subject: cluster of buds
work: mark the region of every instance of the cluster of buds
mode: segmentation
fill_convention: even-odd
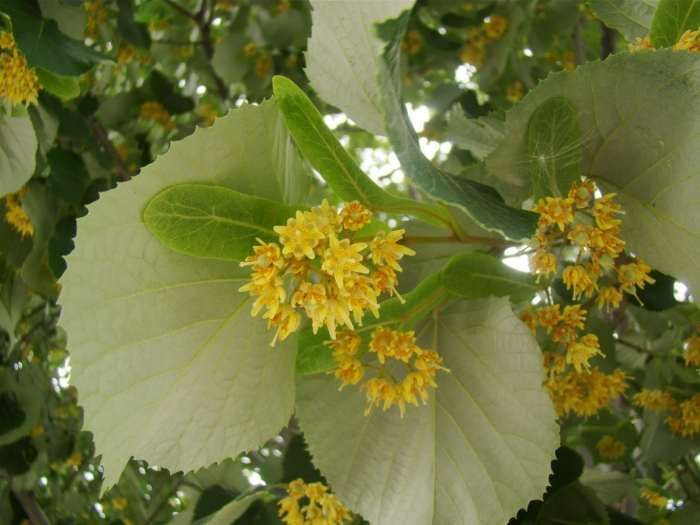
[[[575,263],[564,266],[561,276],[563,281],[575,300],[596,297],[596,305],[602,309],[615,309],[619,307],[624,292],[635,295],[637,290],[654,281],[649,274],[651,268],[639,259],[619,262],[626,243],[620,238],[621,206],[615,202],[615,194],[611,193],[596,198],[596,186],[591,180],[585,180],[572,185],[567,197],[547,197],[538,201],[534,209],[539,215],[538,228],[534,238],[536,251],[533,260],[534,272],[540,276],[557,275],[559,268],[559,261],[553,250],[557,247],[572,247],[576,253]]]
[[[36,103],[39,91],[41,87],[34,69],[30,69],[24,55],[18,48],[12,34],[3,30],[0,34],[0,97],[6,100],[12,105],[21,104]]]
[[[467,36],[467,40],[464,46],[460,51],[460,58],[463,62],[478,66],[484,63],[485,52],[488,44],[503,37],[508,27],[508,21],[505,17],[498,15],[492,15],[485,18],[479,26],[470,28]]]
[[[438,387],[434,378],[439,370],[448,371],[442,366],[443,360],[435,351],[423,349],[416,344],[414,331],[397,331],[378,326],[373,332],[368,347],[368,351],[361,352],[362,338],[354,332],[349,330],[341,332],[336,340],[327,343],[333,350],[333,357],[337,364],[334,374],[341,383],[341,389],[347,385],[355,385],[364,379],[368,368],[376,372],[360,386],[366,392],[367,402],[365,415],[369,415],[374,407],[381,404],[384,411],[397,405],[403,418],[406,404],[418,405],[419,399],[424,405],[429,397],[429,389]]]
[[[278,504],[278,513],[282,521],[287,525],[340,525],[352,521],[352,514],[337,496],[328,492],[328,488],[320,482],[306,484],[302,479],[297,479],[288,484],[287,489],[288,496],[280,500]]]
[[[157,123],[165,129],[168,130],[175,130],[176,124],[172,117],[165,107],[159,101],[146,101],[141,105],[140,110],[139,117],[144,120]]]
[[[696,30],[687,30],[681,35],[679,39],[671,48],[676,51],[700,52],[700,29]],[[630,52],[636,52],[644,50],[653,50],[654,47],[649,36],[644,37],[639,37],[629,44],[628,48]]]
[[[643,389],[632,397],[633,404],[641,408],[651,411],[667,413],[666,423],[675,434],[685,438],[693,438],[700,433],[700,393],[679,400],[670,390],[658,389]],[[686,366],[696,366],[700,364],[700,337],[696,335],[686,341],[685,346],[684,358]]]
[[[270,328],[277,328],[272,344],[283,339],[300,327],[302,311],[310,319],[314,334],[324,325],[328,330],[331,339],[335,339],[337,326],[344,326],[352,330],[355,324],[361,325],[365,312],[370,311],[376,318],[379,314],[378,299],[382,293],[398,294],[396,287],[398,283],[399,261],[406,255],[414,255],[414,251],[400,244],[405,230],[380,231],[368,242],[353,242],[353,235],[370,222],[372,214],[357,201],[349,203],[339,212],[324,200],[322,204],[307,211],[300,211],[283,226],[275,226],[274,231],[279,235],[279,244],[260,241],[253,253],[240,264],[252,268],[251,280],[239,289],[256,298],[252,308],[252,315],[257,316],[262,310]]]

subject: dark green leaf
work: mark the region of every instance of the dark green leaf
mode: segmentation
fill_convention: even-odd
[[[326,482],[318,469],[313,464],[312,459],[302,434],[297,434],[292,437],[286,450],[283,462],[283,475],[282,482],[288,483],[299,478],[303,479],[306,483],[317,482]]]
[[[669,47],[675,44],[686,30],[697,30],[700,26],[700,0],[660,0],[651,25],[650,36],[652,44],[656,47]]]
[[[38,66],[36,71],[39,82],[46,91],[64,100],[70,100],[80,95],[80,88],[79,81],[77,77],[58,75]]]
[[[560,525],[564,523],[568,525],[607,525],[609,521],[605,507],[592,490],[581,485],[577,480],[562,488],[545,500],[536,520],[537,525]]]
[[[76,76],[88,71],[92,66],[108,57],[61,33],[55,21],[42,18],[40,9],[36,0],[0,0],[0,11],[9,15],[12,20],[14,36],[19,47],[23,52],[31,65],[37,66],[55,74],[67,76]]]
[[[50,169],[50,173],[47,181],[47,185],[49,189],[54,195],[71,204],[77,205],[81,203],[84,194],[91,181],[82,159],[80,156],[73,152],[57,146],[48,152],[47,157]]]
[[[150,35],[146,25],[135,21],[134,16],[134,9],[133,0],[118,0],[118,4],[119,12],[117,20],[117,27],[123,37],[128,41],[140,48],[147,49],[150,45]]]
[[[157,70],[153,70],[149,78],[150,87],[153,94],[171,114],[178,114],[190,111],[194,108],[194,103],[191,99],[180,94],[168,78]]]
[[[193,516],[193,520],[197,520],[210,515],[214,513],[231,501],[237,497],[240,493],[236,491],[230,490],[220,485],[213,485],[205,489],[201,494],[196,504]]]

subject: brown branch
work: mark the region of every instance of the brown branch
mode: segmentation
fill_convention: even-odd
[[[175,0],[162,0],[174,9],[192,20],[197,26],[201,34],[201,40],[197,42],[201,45],[207,59],[207,67],[208,71],[215,83],[221,100],[227,101],[229,97],[229,89],[225,82],[218,74],[215,70],[211,62],[214,55],[214,46],[211,34],[211,26],[214,16],[214,10],[210,5],[209,0],[202,0],[200,7],[196,13],[192,13],[175,2]]]
[[[122,181],[130,180],[131,175],[123,159],[112,142],[109,138],[105,129],[101,123],[95,118],[90,118],[86,121],[93,136],[111,158],[114,164],[114,168],[117,178]]]
[[[19,502],[32,525],[51,525],[46,515],[32,492],[21,491],[13,489],[12,491],[15,497]]]

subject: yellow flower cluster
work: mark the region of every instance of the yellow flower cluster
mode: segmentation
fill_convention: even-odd
[[[500,39],[506,32],[508,25],[508,21],[505,17],[498,15],[492,15],[485,18],[483,22],[480,26],[470,28],[467,35],[467,40],[460,52],[459,56],[462,61],[477,66],[482,65],[484,61],[486,46],[492,41]]]
[[[556,246],[570,246],[576,249],[578,255],[574,264],[567,265],[562,272],[562,280],[575,299],[596,297],[596,304],[601,309],[616,309],[621,303],[624,292],[635,295],[637,290],[655,281],[649,275],[651,268],[639,259],[625,264],[618,264],[617,260],[624,250],[625,243],[620,237],[620,226],[622,222],[618,217],[622,212],[621,206],[614,201],[615,193],[610,193],[595,199],[596,186],[591,180],[585,180],[572,185],[567,197],[547,197],[538,201],[533,210],[540,214],[535,238],[535,253],[533,260],[534,271],[540,275],[555,275],[558,270],[557,258],[552,250]]]
[[[24,56],[18,48],[12,34],[3,30],[0,34],[0,96],[13,105],[18,104],[36,103],[39,91],[41,87],[34,69],[30,69]]]
[[[523,97],[524,93],[524,86],[522,82],[517,80],[507,86],[505,95],[507,100],[512,103],[516,103]]]
[[[108,14],[103,4],[102,0],[87,0],[84,5],[85,10],[87,14],[85,37],[93,40],[97,40],[99,27],[107,22]]]
[[[694,31],[688,30],[683,33],[676,44],[673,46],[673,50],[677,51],[684,50],[691,52],[700,52],[700,29]]]
[[[352,520],[351,511],[333,494],[329,493],[326,486],[319,482],[306,484],[302,479],[297,479],[288,484],[287,489],[288,496],[278,501],[278,514],[286,525],[341,525]]]
[[[638,406],[653,411],[657,411],[670,412],[670,415],[666,418],[666,422],[671,430],[678,435],[685,438],[692,438],[700,432],[700,394],[697,394],[685,400],[680,402],[676,400],[671,392],[658,389],[643,389],[633,396],[633,403]]]
[[[555,51],[550,51],[545,54],[545,57],[550,63],[561,66],[561,68],[567,71],[573,70],[576,66],[576,57],[574,52],[570,51],[557,52]]]
[[[360,325],[367,309],[377,317],[379,309],[378,298],[382,293],[397,294],[397,272],[401,271],[400,260],[406,255],[414,255],[414,251],[400,244],[404,230],[377,233],[369,243],[352,241],[352,235],[370,222],[372,213],[357,202],[348,203],[339,213],[324,200],[322,204],[307,211],[299,211],[282,226],[277,226],[273,229],[279,237],[279,244],[260,241],[254,248],[254,253],[241,262],[241,266],[250,266],[252,270],[251,281],[240,288],[256,298],[252,308],[252,315],[257,316],[264,307],[268,326],[277,328],[272,344],[297,330],[301,321],[299,310],[303,310],[312,323],[314,334],[325,325],[332,339],[336,339],[336,328],[343,325],[353,330],[355,322]]]
[[[424,44],[422,35],[419,31],[415,30],[410,30],[406,32],[400,48],[408,55],[414,55],[418,53],[422,49]]]
[[[25,186],[18,192],[14,194],[8,194],[4,197],[5,203],[5,221],[9,224],[23,237],[30,237],[34,235],[34,227],[28,215],[22,206],[21,201],[29,189]]]
[[[684,359],[687,366],[700,366],[700,336],[695,335],[686,341],[685,346]]]
[[[647,488],[642,488],[640,492],[641,498],[646,501],[650,505],[662,509],[666,509],[668,504],[669,499],[665,497],[657,492]]]
[[[367,402],[365,415],[369,415],[374,407],[381,404],[384,411],[395,405],[399,407],[401,416],[404,417],[406,403],[418,406],[419,399],[424,404],[428,401],[430,388],[438,388],[434,378],[439,370],[448,371],[442,366],[443,360],[436,352],[420,348],[416,343],[414,331],[397,331],[382,327],[374,329],[367,352],[360,354],[361,336],[351,331],[342,331],[336,340],[326,343],[334,350],[333,356],[338,366],[334,372],[337,379],[341,381],[341,390],[344,386],[358,384],[365,375],[366,368],[370,368],[377,371],[376,375],[366,380],[360,387],[366,392]],[[394,376],[401,372],[404,378],[398,379]],[[362,358],[369,358],[372,362],[363,362]]]
[[[132,62],[138,53],[137,48],[133,45],[128,43],[120,45],[118,49],[116,58],[118,64],[123,66],[128,64]]]
[[[142,119],[155,122],[168,130],[175,129],[176,125],[170,114],[160,102],[156,101],[146,101],[141,106],[139,115]]]
[[[626,389],[625,374],[620,368],[609,374],[602,373],[598,368],[591,368],[590,371],[580,372],[573,370],[567,373],[553,374],[549,368],[550,376],[545,381],[544,385],[547,389],[554,404],[555,409],[558,415],[563,416],[573,413],[583,417],[588,417],[592,416],[609,405],[611,401],[620,396]]]
[[[672,47],[673,51],[679,51],[700,52],[700,29],[698,30],[686,30]],[[628,46],[629,52],[637,52],[643,50],[653,50],[654,47],[649,36],[641,38],[641,37],[636,38],[634,42],[631,42]]]
[[[614,460],[618,459],[624,455],[626,448],[623,442],[610,435],[603,436],[597,443],[596,447],[600,456],[606,460]]]

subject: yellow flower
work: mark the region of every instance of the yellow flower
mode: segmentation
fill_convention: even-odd
[[[697,394],[692,397],[680,403],[677,411],[665,420],[673,432],[685,438],[694,438],[700,431],[700,394]]]
[[[535,332],[537,327],[538,321],[537,315],[534,311],[531,306],[528,305],[519,315],[521,321],[533,332]]]
[[[603,436],[597,443],[596,447],[600,456],[606,460],[614,460],[618,459],[624,455],[626,448],[623,442],[610,435]]]
[[[197,113],[199,117],[203,120],[206,125],[211,126],[215,122],[218,115],[218,111],[212,105],[207,103],[202,103],[197,109]]]
[[[561,321],[560,304],[553,304],[555,305],[541,307],[537,311],[538,320],[540,325],[545,328],[546,328],[549,333],[553,327]]]
[[[361,264],[364,258],[361,253],[368,245],[364,243],[354,243],[353,245],[349,239],[338,240],[333,234],[329,239],[329,245],[323,255],[322,270],[333,277],[339,289],[344,290],[346,280],[352,277],[354,273],[365,274],[369,274],[369,269]]]
[[[700,336],[692,336],[685,344],[684,360],[687,366],[700,366]]]
[[[75,467],[79,466],[82,462],[83,460],[83,456],[78,452],[74,452],[67,458],[66,462],[69,466],[73,466]]]
[[[27,192],[24,189],[19,192],[14,194],[7,194],[5,197],[5,213],[4,217],[6,221],[13,229],[19,233],[21,237],[30,237],[34,235],[34,227],[28,215],[21,204],[21,197]]]
[[[360,336],[351,330],[343,330],[338,333],[336,339],[326,342],[329,347],[334,350],[334,354],[342,355],[353,356],[357,353],[361,340]]]
[[[561,321],[572,328],[577,329],[583,329],[587,315],[587,311],[579,304],[569,305],[565,307],[561,317]]]
[[[674,410],[678,407],[678,403],[670,392],[657,389],[642,389],[641,391],[634,395],[632,400],[635,405],[649,410],[658,411],[670,411]]]
[[[332,207],[330,205],[326,199],[324,199],[320,205],[313,208],[306,214],[310,221],[323,236],[328,237],[337,233],[341,230],[342,224],[341,214],[340,214]]]
[[[423,47],[423,38],[420,32],[415,30],[408,30],[405,35],[401,45],[401,49],[408,55],[414,55],[418,53]]]
[[[596,298],[596,304],[599,309],[607,311],[618,309],[623,298],[622,293],[615,287],[607,286],[600,289]]]
[[[107,22],[108,14],[104,6],[102,0],[87,0],[84,5],[87,15],[85,34],[86,38],[96,40],[98,36],[98,27]]]
[[[536,274],[540,274],[547,275],[556,273],[557,267],[557,261],[556,257],[553,253],[543,250],[537,250],[533,258],[533,266]]]
[[[498,15],[491,15],[485,20],[483,25],[486,36],[490,39],[498,39],[502,37],[506,31],[508,25],[508,21],[505,17]]]
[[[343,227],[347,230],[356,231],[362,228],[370,222],[372,217],[372,212],[366,208],[358,201],[352,201],[343,208],[340,213],[340,217]]]
[[[320,482],[305,484],[301,478],[291,482],[287,487],[287,497],[281,499],[278,503],[278,515],[286,525],[341,525],[352,520],[352,515],[349,510],[335,495],[328,492],[328,488]],[[305,500],[309,502],[301,508],[299,503]]]
[[[649,275],[651,268],[641,260],[634,263],[630,263],[619,266],[617,273],[618,282],[621,290],[631,294],[636,295],[636,288],[643,289],[647,283],[652,284],[656,281]]]
[[[668,504],[668,499],[657,492],[647,488],[642,488],[640,494],[641,498],[647,502],[651,506],[656,507],[662,509],[666,509]]]
[[[8,51],[12,51],[16,48],[16,44],[12,33],[5,31],[0,31],[0,50]]]
[[[620,396],[626,390],[625,373],[619,369],[610,374],[605,374],[595,367],[588,372],[580,372],[572,371],[558,375],[551,375],[543,384],[548,391],[559,416],[564,416],[572,412],[583,417],[588,417],[592,416],[609,405],[611,401]]]
[[[681,36],[678,41],[673,47],[673,51],[679,51],[683,50],[693,52],[700,52],[700,30],[686,30]]]
[[[268,76],[271,71],[273,67],[273,61],[271,55],[267,54],[260,54],[256,60],[255,65],[255,71],[256,75],[260,78],[264,78]]]
[[[514,103],[518,102],[523,97],[524,93],[524,87],[522,81],[517,80],[508,85],[506,92],[506,98],[509,102]]]
[[[361,361],[358,359],[344,355],[334,354],[338,365],[334,372],[336,378],[341,381],[340,389],[347,385],[353,385],[358,383],[364,376],[364,367]]]
[[[281,304],[274,315],[268,316],[268,328],[275,327],[277,328],[275,335],[270,346],[274,346],[277,340],[283,341],[292,333],[298,329],[301,319],[299,313],[294,310],[294,308],[286,304]]]
[[[588,207],[591,201],[594,197],[596,187],[593,181],[586,179],[586,180],[572,184],[568,194],[568,198],[572,199],[576,207],[580,209],[584,209]]]
[[[297,259],[301,259],[305,257],[309,259],[314,259],[316,254],[314,250],[319,243],[324,237],[323,233],[317,227],[312,215],[297,210],[295,218],[289,218],[285,226],[275,226],[274,230],[279,236],[283,248],[282,252],[284,256],[291,255]]]
[[[0,97],[4,98],[11,104],[25,104],[37,102],[38,92],[41,88],[34,69],[30,69],[24,56],[14,44],[14,39],[10,33],[6,32],[1,34],[3,42],[1,46],[3,50],[0,54]]]
[[[543,352],[543,366],[549,377],[565,373],[566,367],[566,363],[565,356],[559,353],[555,352]]]
[[[581,265],[570,265],[562,272],[562,279],[568,290],[572,291],[573,300],[579,299],[582,295],[591,296],[596,288],[596,283],[587,269]]]
[[[484,64],[484,59],[485,53],[483,47],[468,42],[460,51],[459,56],[460,60],[465,63],[468,63],[474,66],[478,66]]]
[[[253,42],[248,42],[243,48],[244,55],[247,57],[252,57],[256,55],[257,53],[257,45]]]
[[[622,212],[622,209],[620,205],[612,200],[616,197],[616,193],[609,193],[595,200],[592,211],[594,217],[597,225],[600,229],[604,230],[616,228],[621,224],[621,220],[614,217]]]
[[[313,333],[317,333],[318,329],[323,326],[326,320],[328,312],[327,289],[323,284],[315,284],[308,281],[303,281],[299,286],[292,297],[291,302],[291,306],[302,306],[312,323],[312,327]]]
[[[170,114],[160,102],[156,101],[147,101],[142,104],[140,110],[140,117],[144,120],[155,122],[167,130],[175,129],[176,125]]]
[[[119,510],[124,510],[128,505],[128,501],[126,498],[122,497],[112,498],[111,503],[112,507],[116,510],[121,511]]]
[[[125,65],[133,61],[137,54],[136,48],[131,44],[124,44],[119,47],[117,54],[117,62],[121,65]]]
[[[375,318],[379,317],[379,305],[377,301],[379,294],[382,292],[376,288],[373,281],[368,277],[361,275],[353,275],[345,280],[345,285],[342,296],[348,307],[352,313],[354,321],[362,326],[362,319],[365,311],[368,310],[373,314]]]
[[[367,405],[365,411],[366,416],[370,414],[375,405],[382,403],[384,412],[398,401],[399,393],[397,385],[391,380],[384,377],[374,377],[365,382],[361,388],[366,391],[367,401]]]
[[[396,332],[390,329],[380,327],[375,329],[369,344],[369,351],[376,353],[380,363],[384,363],[386,359],[393,356],[395,345]]]
[[[628,44],[628,50],[632,53],[637,52],[643,50],[650,50],[655,49],[651,42],[649,36],[647,36],[642,38],[638,37],[632,42]]]
[[[398,262],[405,255],[411,256],[415,255],[415,251],[405,246],[398,244],[403,237],[405,230],[399,229],[387,233],[383,231],[378,232],[370,244],[372,262],[377,266],[386,265],[397,271],[401,272],[401,268]]]
[[[569,198],[546,197],[545,199],[540,199],[535,206],[534,211],[540,214],[538,223],[540,227],[545,227],[556,224],[562,232],[565,226],[573,222],[573,199]]]
[[[579,339],[579,341],[572,343],[567,347],[566,356],[566,363],[572,365],[577,372],[588,371],[590,370],[589,360],[596,355],[603,355],[600,349],[598,338],[593,334],[587,334]]]

